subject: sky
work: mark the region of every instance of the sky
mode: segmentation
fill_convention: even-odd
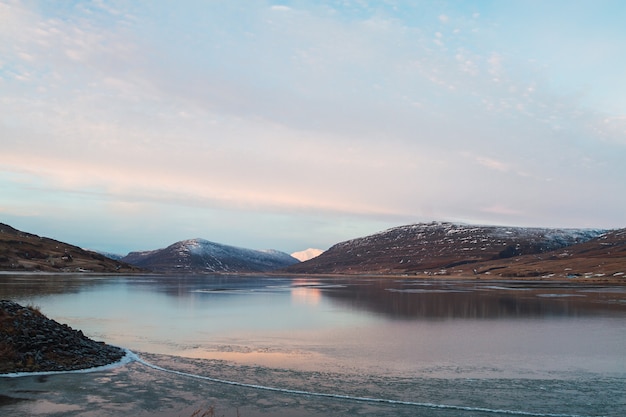
[[[0,0],[0,221],[18,229],[92,249],[117,253],[161,248],[183,239],[200,238],[235,246],[293,252],[312,247],[326,249],[336,243],[405,224],[440,221],[516,226],[626,228],[626,2],[619,0],[334,1],[132,0],[56,1]]]

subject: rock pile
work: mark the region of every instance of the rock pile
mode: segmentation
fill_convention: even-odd
[[[120,360],[126,354],[122,349],[89,339],[79,330],[74,330],[68,326],[47,318],[36,308],[22,306],[12,301],[0,300],[0,373],[77,370],[106,365]]]

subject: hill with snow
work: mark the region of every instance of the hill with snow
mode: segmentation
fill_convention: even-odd
[[[324,252],[323,250],[319,249],[311,248],[309,248],[305,250],[292,253],[291,256],[297,259],[302,262],[312,259],[320,255],[320,254]]]
[[[514,262],[527,259],[546,260],[555,251],[592,241],[605,235],[609,231],[597,229],[563,229],[492,226],[480,226],[439,222],[432,222],[397,227],[368,236],[338,243],[317,257],[288,268],[288,272],[300,273],[381,274],[471,275],[476,274],[500,274],[504,276],[537,276],[546,272],[548,268],[531,267],[516,271]]]
[[[526,255],[493,261],[484,262],[476,265],[478,275],[493,275],[505,277],[577,278],[601,280],[613,278],[626,280],[626,229],[617,229],[608,231],[588,241],[567,246],[541,254]]]
[[[285,253],[274,250],[256,250],[236,247],[217,243],[202,239],[191,239],[174,243],[166,248],[149,251],[131,252],[121,261],[157,272],[196,273],[223,272],[266,272],[286,267],[298,263],[298,260]]]

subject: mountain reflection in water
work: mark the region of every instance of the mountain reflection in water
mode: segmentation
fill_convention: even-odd
[[[0,297],[38,306],[49,317],[84,331],[87,336],[131,349],[147,361],[185,374],[160,371],[135,362],[108,372],[80,375],[58,375],[38,383],[36,378],[0,379],[0,391],[11,398],[0,399],[0,415],[17,416],[39,414],[74,416],[158,415],[164,417],[189,415],[205,401],[214,401],[231,409],[241,407],[242,415],[359,416],[379,415],[441,417],[487,415],[476,410],[489,410],[488,415],[511,415],[497,410],[518,410],[520,415],[625,415],[624,395],[626,340],[626,287],[568,282],[456,280],[368,277],[356,277],[199,275],[195,276],[125,275],[0,275]],[[287,394],[292,390],[405,401],[427,405],[420,407],[355,402],[342,399]],[[202,376],[248,384],[282,388],[285,392],[238,387],[201,380]],[[29,398],[17,404],[12,398]],[[444,409],[440,405],[465,407]]]
[[[108,284],[116,285],[122,282],[127,286],[145,291],[155,292],[178,298],[190,298],[202,294],[219,294],[221,298],[249,294],[255,294],[289,292],[294,304],[317,305],[324,299],[347,309],[365,311],[393,319],[488,319],[526,317],[607,315],[626,312],[626,287],[578,283],[529,281],[418,280],[363,277],[315,278],[289,278],[261,275],[249,276],[227,275],[179,275],[92,276],[86,275],[21,274],[10,276],[0,281],[0,298],[28,299],[35,296],[76,293]]]
[[[596,314],[607,314],[607,311],[626,311],[626,305],[615,297],[621,293],[611,288],[606,291],[588,291],[584,286],[527,283],[482,283],[477,284],[458,282],[396,281],[392,283],[383,281],[370,281],[363,283],[354,282],[348,287],[323,292],[331,300],[348,306],[399,319],[445,319],[452,318],[485,319],[555,316],[580,316]],[[623,290],[620,297],[624,297]]]

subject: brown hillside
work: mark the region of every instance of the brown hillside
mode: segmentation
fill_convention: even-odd
[[[20,231],[0,222],[0,270],[11,271],[80,272],[140,272],[140,269],[122,262],[116,261],[94,252],[48,238]]]
[[[589,229],[561,229],[463,225],[448,223],[425,223],[398,227],[369,236],[337,244],[316,258],[287,268],[287,272],[296,273],[344,274],[384,274],[433,275],[527,277],[555,276],[564,277],[586,277],[621,276],[622,271],[626,272],[626,260],[624,256],[625,230],[612,231]]]
[[[479,274],[495,275],[505,277],[528,277],[605,279],[609,278],[622,279],[626,282],[626,229],[618,229],[606,233],[596,238],[586,242],[573,245],[542,254],[529,255],[503,260],[480,263],[474,266]]]

